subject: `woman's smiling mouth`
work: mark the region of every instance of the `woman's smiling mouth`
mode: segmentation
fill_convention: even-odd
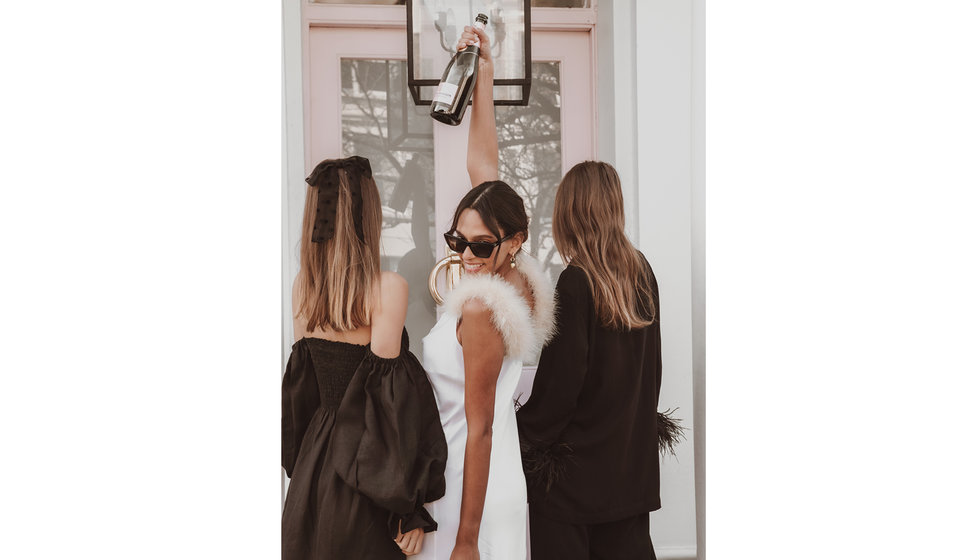
[[[475,263],[469,263],[465,261],[463,262],[465,271],[469,273],[477,272],[486,265],[481,262]]]

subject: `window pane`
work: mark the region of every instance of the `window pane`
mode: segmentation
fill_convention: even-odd
[[[373,174],[381,195],[383,213],[381,266],[383,270],[398,271],[409,283],[409,305],[406,323],[413,353],[421,353],[421,339],[435,323],[435,303],[428,292],[427,281],[429,272],[435,265],[433,247],[435,247],[432,119],[428,116],[428,107],[416,107],[408,95],[405,61],[374,59],[343,59],[341,63],[342,133],[345,156],[357,155],[367,158],[371,163]]]
[[[532,84],[528,106],[496,106],[496,121],[498,133],[501,179],[511,185],[525,200],[529,217],[529,239],[523,248],[533,257],[547,266],[554,283],[564,266],[554,246],[552,235],[552,216],[555,192],[562,176],[560,112],[561,108],[560,83],[560,68],[558,62],[533,62],[532,67]]]

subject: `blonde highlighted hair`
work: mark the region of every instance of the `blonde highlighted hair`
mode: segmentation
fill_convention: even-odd
[[[306,320],[309,333],[317,330],[350,331],[370,324],[371,311],[380,275],[380,240],[382,217],[380,196],[371,172],[351,172],[350,167],[338,166],[336,171],[338,187],[337,200],[330,212],[331,216],[319,216],[334,220],[334,235],[320,242],[313,242],[320,186],[310,185],[307,190],[302,229],[298,283],[300,300],[296,317]],[[358,189],[361,199],[361,216],[353,216],[352,189]],[[360,220],[364,241],[358,236],[355,218]],[[338,160],[325,160],[322,164]]]
[[[573,166],[561,180],[556,193],[553,218],[553,233],[556,247],[565,262],[584,270],[591,286],[599,322],[606,327],[622,331],[651,325],[655,316],[652,279],[643,258],[626,237],[623,198],[618,172],[605,162],[586,161]]]

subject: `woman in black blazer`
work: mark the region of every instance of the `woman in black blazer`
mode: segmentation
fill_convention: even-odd
[[[622,192],[617,172],[607,163],[588,161],[574,166],[561,181],[555,199],[553,230],[557,250],[568,264],[557,282],[557,334],[542,351],[530,398],[517,412],[528,490],[531,549],[533,560],[654,559],[655,555],[649,533],[649,512],[660,508],[658,430],[661,419],[657,412],[662,370],[658,283],[646,258],[626,239]]]

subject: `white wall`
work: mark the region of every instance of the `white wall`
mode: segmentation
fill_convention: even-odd
[[[302,21],[301,0],[283,0],[283,94],[284,104],[282,133],[284,147],[283,166],[284,180],[282,228],[283,245],[282,273],[283,283],[282,287],[283,317],[282,336],[283,366],[288,356],[293,340],[293,327],[290,315],[292,282],[299,270],[299,228],[294,225],[301,223],[306,191],[305,169],[302,62]]]
[[[705,420],[706,318],[706,244],[705,147],[706,143],[705,124],[706,83],[705,52],[705,0],[695,0],[693,10],[692,57],[692,97],[693,101],[692,122],[692,202],[693,334],[693,358],[695,477],[697,513],[697,548],[698,560],[704,560],[706,552],[705,513],[705,457],[706,453]]]
[[[637,244],[651,262],[660,284],[664,369],[664,376],[660,402],[661,409],[677,407],[687,431],[687,440],[677,449],[677,458],[666,458],[661,467],[662,508],[651,516],[651,531],[659,558],[696,558],[698,541],[695,472],[695,442],[700,443],[701,400],[695,398],[695,349],[702,357],[704,335],[703,308],[704,263],[703,189],[694,190],[695,146],[703,137],[695,137],[694,73],[695,13],[691,2],[664,0],[646,0],[639,2],[600,3],[599,27],[607,23],[604,13],[612,17],[616,59],[630,61],[635,75],[620,79],[621,65],[615,66],[614,89],[630,88],[635,105],[635,127],[623,119],[601,114],[603,110],[609,110],[600,93],[600,122],[612,120],[616,123],[614,150],[599,155],[617,166],[627,191],[626,201],[634,200],[632,233]],[[703,394],[703,359],[698,357],[698,389]],[[619,91],[617,102],[626,95]]]
[[[281,271],[282,279],[281,300],[283,309],[281,338],[283,371],[285,366],[293,340],[293,327],[291,315],[291,292],[292,280],[298,272],[299,262],[294,248],[298,246],[299,230],[289,225],[296,223],[297,216],[301,216],[305,192],[305,179],[303,139],[302,65],[301,0],[283,0],[283,59],[282,64],[283,96],[282,129],[283,159],[282,226],[281,233],[284,245],[282,252]],[[283,470],[281,476],[282,500],[284,504],[288,481]]]
[[[598,109],[597,138],[597,158],[615,165],[624,187],[631,184],[634,188],[623,188],[627,232],[635,244],[638,224],[638,210],[636,185],[637,159],[637,109],[635,28],[636,20],[635,0],[614,2],[599,0],[597,8],[596,34],[597,38],[597,105]]]

